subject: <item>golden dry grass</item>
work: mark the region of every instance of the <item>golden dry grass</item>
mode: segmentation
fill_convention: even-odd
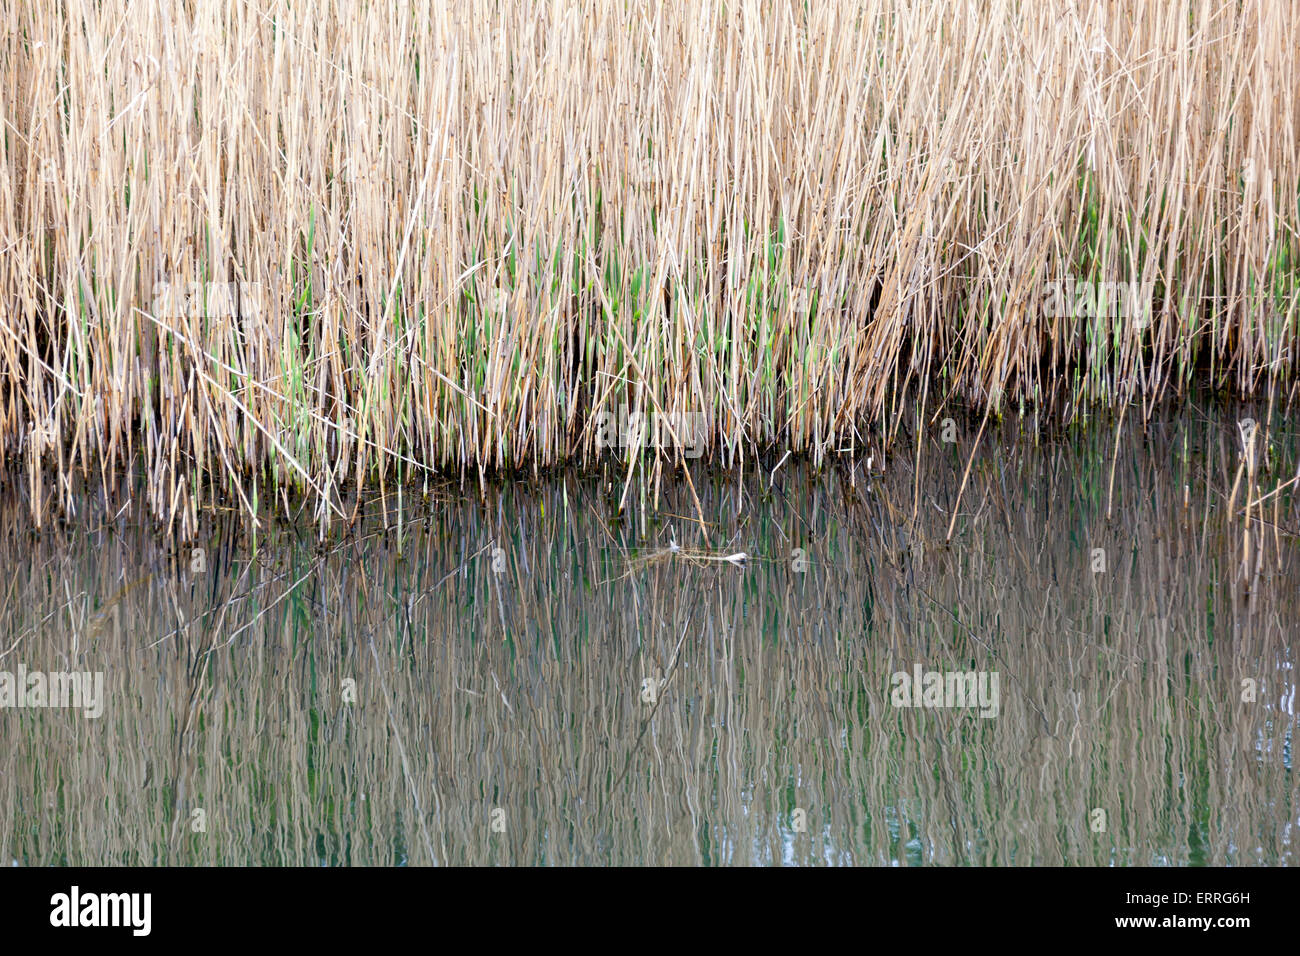
[[[810,2],[385,3],[265,0],[0,0],[0,448],[27,465],[36,515],[67,501],[71,472],[111,476],[136,452],[149,469],[150,509],[172,520],[223,497],[252,512],[259,500],[305,491],[323,524],[341,512],[344,491],[387,487],[439,468],[469,473],[595,459],[595,414],[615,408],[705,415],[709,456],[730,463],[770,445],[813,456],[863,451],[871,427],[892,428],[905,401],[930,414],[954,400],[997,411],[1035,402],[1069,418],[1084,403],[1151,402],[1193,381],[1289,398],[1295,377],[1299,245],[1300,11],[1291,0]],[[1149,316],[1046,315],[1044,284],[1062,278],[1143,284]],[[630,473],[640,452],[618,451]]]

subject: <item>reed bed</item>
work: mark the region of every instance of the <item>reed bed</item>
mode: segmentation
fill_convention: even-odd
[[[73,472],[112,483],[134,453],[147,461],[149,510],[192,530],[202,507],[304,499],[323,527],[344,513],[344,495],[452,473],[468,476],[608,458],[622,468],[673,466],[681,448],[602,447],[595,423],[602,411],[701,415],[708,457],[732,465],[771,447],[812,458],[864,453],[874,430],[887,439],[913,404],[927,417],[958,403],[995,415],[1033,405],[1069,420],[1091,405],[1151,404],[1194,383],[1292,400],[1300,271],[1300,11],[1291,0],[1095,0],[755,2],[363,2],[359,0],[0,0],[0,451],[26,468],[35,516],[70,507]],[[1050,282],[1074,288],[1135,284],[1136,308],[1050,305]]]

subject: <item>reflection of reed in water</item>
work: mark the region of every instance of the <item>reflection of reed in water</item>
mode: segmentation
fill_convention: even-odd
[[[815,482],[787,462],[772,482],[695,479],[710,534],[674,518],[644,526],[617,522],[593,482],[496,491],[487,504],[444,504],[398,536],[365,517],[355,535],[326,547],[275,523],[253,543],[231,524],[206,528],[207,571],[196,574],[145,528],[90,519],[32,542],[19,493],[4,504],[0,664],[104,670],[107,711],[97,722],[49,711],[0,711],[0,852],[26,863],[727,863],[731,862],[988,863],[1291,863],[1297,803],[1290,763],[1295,731],[1293,634],[1300,574],[1290,532],[1257,536],[1258,573],[1241,582],[1242,519],[1227,507],[1237,469],[1229,423],[1182,420],[1144,435],[1122,430],[1113,488],[1109,485],[1114,436],[1091,432],[1022,456],[988,436],[972,467],[951,546],[943,544],[966,462],[939,443],[896,461],[869,490],[830,474]],[[1000,672],[1003,703],[995,720],[964,710],[891,708],[888,675],[919,663],[931,669]],[[1265,517],[1280,529],[1296,526],[1294,503],[1282,492]],[[691,490],[677,489],[664,514],[692,514]],[[1276,437],[1275,453],[1295,467],[1294,438]],[[1258,700],[1242,702],[1245,678],[1257,680]],[[1105,572],[1092,572],[1094,548],[1105,552]],[[356,703],[343,701],[346,679],[356,680]],[[745,552],[746,562],[702,560]],[[798,808],[808,832],[792,830]]]

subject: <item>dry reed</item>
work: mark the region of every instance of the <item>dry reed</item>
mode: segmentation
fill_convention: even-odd
[[[468,475],[597,459],[596,413],[615,409],[705,416],[708,455],[729,464],[772,446],[812,456],[865,452],[872,428],[891,434],[907,401],[929,415],[955,401],[998,412],[1035,403],[1069,419],[1086,403],[1151,403],[1194,382],[1290,399],[1295,377],[1300,208],[1300,11],[1291,0],[892,2],[367,3],[360,0],[0,0],[0,451],[26,466],[35,516],[70,504],[70,474],[97,474],[107,484],[133,454],[146,461],[150,510],[190,531],[201,508],[222,501],[256,513],[260,501],[306,495],[322,526],[344,512],[344,493],[401,485],[437,469]],[[1044,308],[1050,281],[1138,284],[1138,312]],[[617,453],[621,468],[670,464],[681,455],[631,447]]]

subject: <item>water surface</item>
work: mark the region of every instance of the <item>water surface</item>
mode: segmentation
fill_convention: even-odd
[[[232,512],[209,514],[195,542],[181,544],[127,503],[128,482],[111,494],[89,485],[69,520],[33,532],[20,474],[6,478],[0,508],[0,670],[103,672],[104,714],[32,707],[0,709],[0,858],[22,864],[1289,864],[1295,861],[1295,652],[1300,584],[1291,493],[1279,492],[1247,516],[1238,420],[1250,411],[1192,407],[1150,424],[1099,425],[1048,435],[1019,420],[990,426],[964,473],[979,422],[957,423],[957,442],[899,436],[882,475],[848,466],[813,475],[796,463],[724,473],[695,469],[691,484],[663,475],[658,507],[638,479],[621,520],[609,476],[571,475],[410,497],[368,501],[352,529],[319,539],[312,526],[268,519],[256,534]],[[982,718],[975,708],[894,707],[890,676],[916,668],[999,675],[998,714]],[[1298,439],[1285,423],[1272,423],[1257,497],[1295,473]]]

